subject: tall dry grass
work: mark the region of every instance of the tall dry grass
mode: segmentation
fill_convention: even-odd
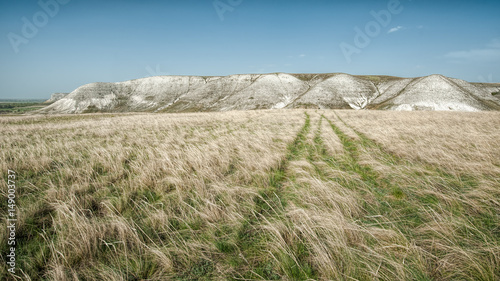
[[[476,112],[472,113],[442,112],[406,112],[384,111],[362,111],[358,112],[341,110],[337,112],[339,116],[347,121],[354,128],[364,133],[368,137],[375,140],[389,151],[403,157],[425,162],[456,172],[497,175],[500,173],[500,121],[498,112]]]
[[[19,174],[18,278],[23,279],[78,280],[394,280],[496,280],[500,275],[498,154],[498,113],[421,113],[288,110],[213,113],[167,114],[96,114],[65,116],[25,116],[0,118],[1,177],[5,180],[7,168]],[[0,232],[0,248],[6,252],[6,232]],[[6,203],[2,201],[0,211],[2,218],[6,217]],[[2,265],[1,277],[11,278]],[[2,195],[6,195],[5,181],[1,182]]]

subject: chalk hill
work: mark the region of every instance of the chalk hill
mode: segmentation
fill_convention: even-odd
[[[44,103],[49,104],[51,104],[63,98],[69,94],[67,93],[55,93],[51,95],[50,99],[44,102]]]
[[[396,110],[446,110],[467,111],[500,110],[500,96],[492,94],[500,91],[500,84],[472,83],[439,75],[433,75],[416,78],[403,78],[387,76],[355,76],[341,73],[323,74],[295,74],[276,73],[272,74],[255,74],[233,75],[220,77],[182,76],[159,76],[114,83],[92,83],[80,87],[42,109],[37,113],[78,113],[101,112],[179,112],[298,108],[371,109]]]

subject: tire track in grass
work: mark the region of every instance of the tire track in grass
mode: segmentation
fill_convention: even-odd
[[[360,139],[360,145],[373,150],[382,158],[383,164],[390,165],[399,165],[408,166],[411,168],[423,168],[429,174],[437,173],[437,176],[441,177],[445,180],[444,184],[448,183],[450,185],[455,189],[459,190],[468,189],[476,186],[479,184],[472,177],[462,174],[452,174],[435,165],[422,161],[413,161],[399,156],[385,148],[383,145],[365,135],[348,124],[335,112],[334,112],[336,116],[343,124],[354,132]],[[418,174],[414,175],[418,177]]]
[[[286,179],[283,183],[287,188],[287,192],[283,194],[289,203],[280,210],[281,214],[273,216],[287,229],[277,230],[273,238],[283,239],[280,244],[280,248],[282,252],[273,253],[275,258],[281,269],[279,272],[284,273],[285,277],[294,280],[312,280],[317,279],[319,275],[323,275],[326,273],[321,271],[321,267],[317,260],[313,258],[313,254],[318,248],[318,241],[314,242],[309,240],[317,235],[321,236],[323,234],[317,233],[310,237],[311,233],[303,233],[303,223],[290,216],[290,211],[293,213],[301,209],[307,213],[307,209],[315,206],[307,204],[303,204],[301,195],[310,192],[308,184],[301,183],[300,177],[307,182],[321,182],[326,183],[332,180],[327,177],[328,172],[325,171],[329,165],[323,161],[327,153],[321,138],[321,126],[324,118],[319,116],[316,129],[312,134],[310,129],[305,130],[294,146],[291,147],[285,171]],[[260,274],[255,277],[263,279],[271,279],[277,275],[266,275]],[[337,262],[342,263],[341,253],[335,253],[339,255]],[[313,229],[315,223],[309,220],[306,224],[312,223]],[[269,217],[264,217],[264,222],[268,222]],[[361,262],[359,266],[364,266]],[[368,268],[364,270],[368,273]]]
[[[238,241],[237,245],[243,257],[240,262],[242,270],[246,270],[246,274],[239,275],[240,278],[274,280],[284,277],[294,280],[302,280],[313,279],[322,274],[310,258],[314,246],[307,241],[307,237],[302,237],[300,233],[295,233],[297,226],[286,214],[287,200],[300,205],[300,193],[307,192],[307,186],[295,183],[293,167],[289,164],[294,161],[306,161],[311,165],[321,181],[325,182],[332,181],[362,194],[368,199],[375,193],[375,205],[373,199],[363,201],[366,216],[360,218],[353,223],[363,226],[378,227],[385,229],[393,229],[392,222],[388,225],[386,218],[392,210],[392,205],[386,202],[386,197],[391,184],[375,172],[370,166],[359,164],[359,142],[349,137],[324,116],[319,117],[317,128],[312,136],[309,135],[311,125],[307,115],[306,123],[292,144],[288,146],[288,151],[284,161],[269,176],[270,188],[256,196],[255,207],[252,217],[244,222],[238,233]],[[274,235],[291,235],[294,237],[285,243],[282,253],[270,252],[265,245],[273,242],[272,238],[278,238],[271,233],[262,231],[259,224],[265,224],[277,220],[287,227],[285,231]],[[333,156],[328,154],[321,138],[321,125],[325,118],[329,123],[341,142],[345,151],[341,156]],[[346,178],[331,178],[326,167],[346,171],[350,175]],[[370,276],[370,269],[361,261],[359,276]],[[383,260],[387,259],[394,264],[400,264],[400,260],[392,256],[390,252],[386,254],[382,252]],[[287,185],[292,184],[297,189],[284,192],[283,187]],[[391,272],[390,266],[385,265],[382,271]],[[367,243],[379,243],[368,237]],[[369,216],[374,213],[378,216]],[[311,174],[310,178],[316,178]]]
[[[304,175],[300,166],[297,176],[304,179],[305,185],[299,180],[295,183],[291,180],[295,187],[296,201],[292,201],[300,206],[297,210],[303,209],[307,213],[317,208],[325,208],[324,202],[318,201],[319,206],[310,203],[302,204],[301,195],[310,192],[316,192],[318,186],[331,186],[333,182],[361,194],[369,188],[368,196],[378,189],[383,191],[383,187],[378,181],[378,175],[369,168],[357,163],[357,148],[356,143],[351,141],[341,130],[339,138],[343,145],[345,152],[340,155],[329,155],[321,137],[322,133],[322,122],[329,120],[320,115],[314,134],[307,139],[305,152],[308,153],[299,159],[308,161],[311,168],[310,173]],[[298,238],[304,241],[301,243],[303,256],[298,260],[303,261],[302,265],[308,265],[313,275],[308,276],[309,278],[319,276],[323,278],[333,278],[328,271],[323,271],[324,267],[317,259],[312,258],[311,252],[321,255],[328,255],[333,263],[337,265],[337,278],[341,276],[362,278],[371,276],[370,266],[363,261],[367,257],[359,254],[367,245],[361,247],[355,243],[331,252],[318,250],[326,245],[315,239],[316,235],[320,236],[326,234],[319,230],[305,234],[304,238],[298,233]],[[355,225],[361,224],[358,234],[365,237],[367,243],[378,243],[373,238],[362,230],[366,226],[366,222],[375,225],[377,221],[362,217],[355,217],[348,219],[350,211],[345,210],[345,218]],[[365,213],[376,212],[380,210],[376,204],[370,205],[367,201],[358,203],[364,204]],[[290,228],[293,233],[304,226],[302,222],[289,220]],[[334,178],[329,168],[343,172],[345,177]],[[337,205],[341,208],[346,206],[343,201],[337,201]],[[314,185],[320,184],[309,191],[308,181]],[[305,224],[311,224],[312,229],[316,229],[314,221],[309,221]],[[386,256],[392,263],[398,263],[392,257]],[[330,209],[324,209],[325,215],[329,216]],[[343,260],[348,256],[355,259],[348,261]],[[293,178],[293,169],[290,174]],[[339,215],[332,213],[333,217]],[[376,197],[383,197],[384,194]],[[327,208],[332,208],[329,204]],[[330,236],[326,236],[327,241]],[[388,271],[387,267],[383,271]],[[344,194],[341,190],[340,194]]]
[[[307,192],[306,187],[294,183],[294,174],[292,162],[304,160],[311,164],[321,181],[334,181],[344,187],[358,192],[365,201],[360,203],[364,213],[353,222],[366,230],[376,228],[393,231],[399,239],[400,250],[419,255],[401,257],[398,251],[388,249],[377,252],[381,261],[378,271],[395,276],[419,280],[429,280],[440,275],[433,275],[436,269],[435,253],[422,252],[418,246],[410,246],[429,238],[414,231],[428,220],[420,209],[421,203],[411,189],[420,187],[411,187],[406,184],[401,185],[405,190],[401,190],[400,183],[392,177],[400,175],[399,165],[406,165],[409,171],[420,165],[387,152],[383,147],[348,125],[342,119],[338,118],[347,127],[339,126],[323,115],[319,118],[317,130],[310,136],[311,127],[309,115],[306,114],[306,122],[293,142],[289,145],[283,161],[269,173],[268,179],[269,183],[268,187],[261,189],[258,195],[254,197],[254,208],[237,232],[236,248],[231,251],[239,253],[240,258],[234,260],[238,271],[235,276],[242,279],[257,279],[274,280],[285,278],[296,280],[314,279],[321,273],[315,272],[314,265],[308,264],[308,256],[313,252],[309,244],[299,236],[286,243],[286,251],[279,253],[272,252],[265,246],[272,242],[273,234],[260,227],[264,224],[278,221],[287,227],[286,233],[294,233],[296,226],[286,215],[286,208],[292,203],[299,203],[301,191]],[[339,139],[345,152],[340,155],[330,155],[325,146],[321,137],[321,123],[326,120]],[[386,175],[375,170],[373,164],[367,164],[362,162],[364,156],[375,156],[382,159],[390,172]],[[360,261],[360,275],[345,275],[345,277],[360,277],[372,274],[367,263]],[[379,247],[378,241],[367,236],[366,247]],[[333,176],[327,167],[345,172],[346,176]],[[346,128],[354,131],[360,138],[354,138],[344,132]],[[393,265],[401,265],[404,269],[404,273],[394,272]],[[297,187],[295,191],[287,190],[288,183]],[[424,268],[420,259],[424,259]],[[362,232],[368,236],[372,234]]]
[[[365,247],[376,249],[385,243],[374,238],[368,229],[377,228],[392,231],[399,237],[402,249],[412,240],[411,230],[409,226],[400,216],[405,216],[405,194],[400,195],[400,188],[388,178],[380,174],[367,164],[360,163],[361,156],[365,152],[363,139],[354,139],[342,131],[333,121],[322,115],[330,126],[333,132],[339,139],[346,153],[342,155],[329,155],[326,149],[322,149],[324,145],[319,133],[315,139],[315,143],[319,148],[320,156],[332,169],[339,169],[346,172],[352,176],[337,178],[329,178],[344,187],[354,190],[359,193],[364,200],[360,202],[364,213],[353,222],[369,232],[362,234],[367,238]],[[395,272],[392,266],[401,265],[405,268],[404,273],[405,278],[428,275],[415,266],[419,261],[408,256],[406,260],[391,250],[378,252],[378,258],[381,258],[379,269],[394,278],[403,278],[399,273]],[[422,223],[417,214],[416,221],[418,225]],[[365,269],[371,274],[368,268]]]
[[[369,165],[363,165],[359,163],[360,154],[359,147],[361,145],[359,141],[353,139],[348,136],[337,126],[330,120],[323,115],[322,117],[328,122],[333,131],[339,138],[346,152],[347,152],[343,160],[339,160],[330,157],[327,161],[345,170],[359,175],[364,183],[372,190],[381,195],[385,195],[387,187],[390,187],[390,183],[385,179],[381,178]],[[322,156],[328,156],[327,154]]]
[[[414,226],[422,224],[422,220],[416,211],[412,209],[405,203],[408,198],[407,192],[404,192],[398,184],[394,182],[392,178],[377,173],[369,164],[360,164],[361,154],[371,152],[359,150],[363,148],[375,149],[377,153],[383,156],[384,162],[396,165],[403,165],[405,161],[394,155],[385,153],[369,139],[355,130],[347,124],[337,115],[339,119],[347,128],[352,129],[359,137],[359,141],[349,137],[333,122],[325,117],[328,121],[334,132],[340,139],[344,147],[348,153],[348,160],[349,164],[344,167],[359,175],[368,188],[376,195],[375,198],[379,204],[378,206],[364,205],[366,211],[370,214],[378,216],[381,215],[389,219],[397,225],[403,223],[403,217]],[[380,225],[378,220],[369,219],[363,222],[385,227]],[[399,228],[404,232],[408,233],[406,227]]]
[[[335,112],[337,119],[360,138],[355,140],[346,136],[333,122],[329,121],[334,131],[339,137],[354,163],[353,167],[361,166],[363,171],[369,171],[362,180],[378,180],[374,186],[382,193],[376,193],[377,207],[366,209],[369,214],[380,215],[390,224],[385,226],[376,221],[362,220],[363,224],[370,223],[378,227],[384,228],[388,227],[401,233],[420,255],[426,266],[422,267],[421,261],[414,257],[408,259],[404,269],[408,275],[417,278],[439,279],[444,274],[448,274],[445,269],[439,269],[442,262],[457,249],[462,253],[468,253],[467,259],[455,265],[464,268],[462,273],[469,277],[477,274],[474,267],[469,265],[479,263],[487,263],[496,256],[488,249],[489,245],[498,245],[499,240],[494,238],[483,239],[478,237],[496,237],[497,228],[489,222],[496,212],[491,205],[482,205],[482,211],[478,213],[476,208],[467,202],[467,193],[472,192],[479,184],[477,179],[472,176],[464,174],[456,174],[447,171],[441,167],[420,161],[413,161],[399,156],[390,151],[375,140],[371,139],[348,124]],[[443,227],[451,227],[461,231],[467,229],[457,237],[453,238],[437,232],[423,232],[418,230],[432,224],[439,220]],[[386,166],[388,173],[380,174],[369,166],[379,164],[359,164],[361,153],[371,157],[382,166]],[[426,242],[431,240],[449,247],[448,251],[437,250]],[[431,196],[437,189],[441,197]],[[496,273],[488,272],[492,277]],[[479,248],[473,245],[484,245]],[[443,216],[448,219],[442,221]],[[471,232],[477,233],[471,236]]]
[[[241,226],[236,232],[236,245],[229,252],[238,251],[238,258],[234,258],[228,263],[237,265],[238,271],[235,278],[251,279],[280,280],[283,273],[294,280],[306,280],[313,275],[309,266],[304,261],[307,254],[304,245],[292,245],[296,257],[291,257],[284,253],[278,253],[278,261],[273,253],[271,253],[266,244],[272,241],[271,234],[262,229],[260,225],[276,220],[282,221],[287,219],[284,215],[289,195],[283,188],[289,179],[287,172],[290,162],[302,158],[306,152],[307,136],[311,128],[310,115],[306,111],[304,124],[296,136],[293,142],[288,145],[286,154],[277,166],[269,172],[266,187],[260,189],[253,200],[253,209],[244,220]],[[219,246],[220,250],[224,248]]]
[[[359,175],[366,186],[375,196],[376,204],[364,204],[364,207],[368,214],[362,222],[384,228],[379,219],[374,219],[375,216],[381,216],[391,222],[391,224],[404,234],[409,236],[412,232],[412,228],[422,225],[424,221],[418,208],[412,204],[408,204],[409,200],[413,200],[415,196],[409,188],[402,189],[399,183],[394,179],[400,171],[394,170],[395,166],[406,165],[410,164],[406,160],[385,152],[380,146],[344,122],[335,112],[338,119],[348,128],[352,130],[359,136],[359,140],[348,137],[335,123],[325,117],[328,121],[334,132],[339,138],[348,154],[347,159],[348,163],[341,166]],[[381,156],[385,165],[391,169],[389,175],[383,175],[374,170],[369,164],[361,164],[360,160],[363,152],[370,154],[374,153]]]
[[[461,193],[467,192],[472,190],[478,186],[479,182],[472,176],[461,173],[459,174],[449,172],[438,166],[422,161],[413,161],[399,156],[388,150],[382,145],[375,140],[368,137],[348,124],[335,112],[334,112],[337,117],[343,124],[354,132],[359,138],[359,145],[364,147],[379,158],[382,165],[389,166],[392,172],[403,173],[401,170],[397,171],[394,167],[404,167],[405,176],[411,178],[415,181],[414,186],[409,190],[405,184],[405,191],[398,186],[398,178],[392,178],[394,188],[393,193],[394,196],[404,198],[410,200],[417,200],[422,204],[428,204],[429,198],[426,196],[417,195],[414,191],[418,189],[427,189],[426,185],[437,186],[442,192]],[[420,224],[423,223],[416,212],[407,211],[406,214],[411,219]]]

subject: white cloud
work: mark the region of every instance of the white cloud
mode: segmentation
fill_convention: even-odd
[[[455,61],[487,61],[500,60],[500,40],[494,39],[484,48],[458,51],[454,51],[447,53],[444,57],[449,59],[453,59]]]
[[[398,26],[393,28],[392,28],[387,32],[390,33],[396,32],[398,31],[404,28],[402,27],[404,26]]]
[[[302,58],[306,57],[306,54],[301,54],[297,55],[289,55],[288,58]]]

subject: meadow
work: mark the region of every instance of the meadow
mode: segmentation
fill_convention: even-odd
[[[416,112],[321,110],[264,110],[204,113],[149,114],[145,113],[62,115],[0,116],[0,215],[1,219],[0,244],[1,254],[0,279],[9,280],[500,280],[500,112]],[[17,174],[16,202],[18,218],[16,230],[16,274],[8,273],[7,182],[9,169]]]

